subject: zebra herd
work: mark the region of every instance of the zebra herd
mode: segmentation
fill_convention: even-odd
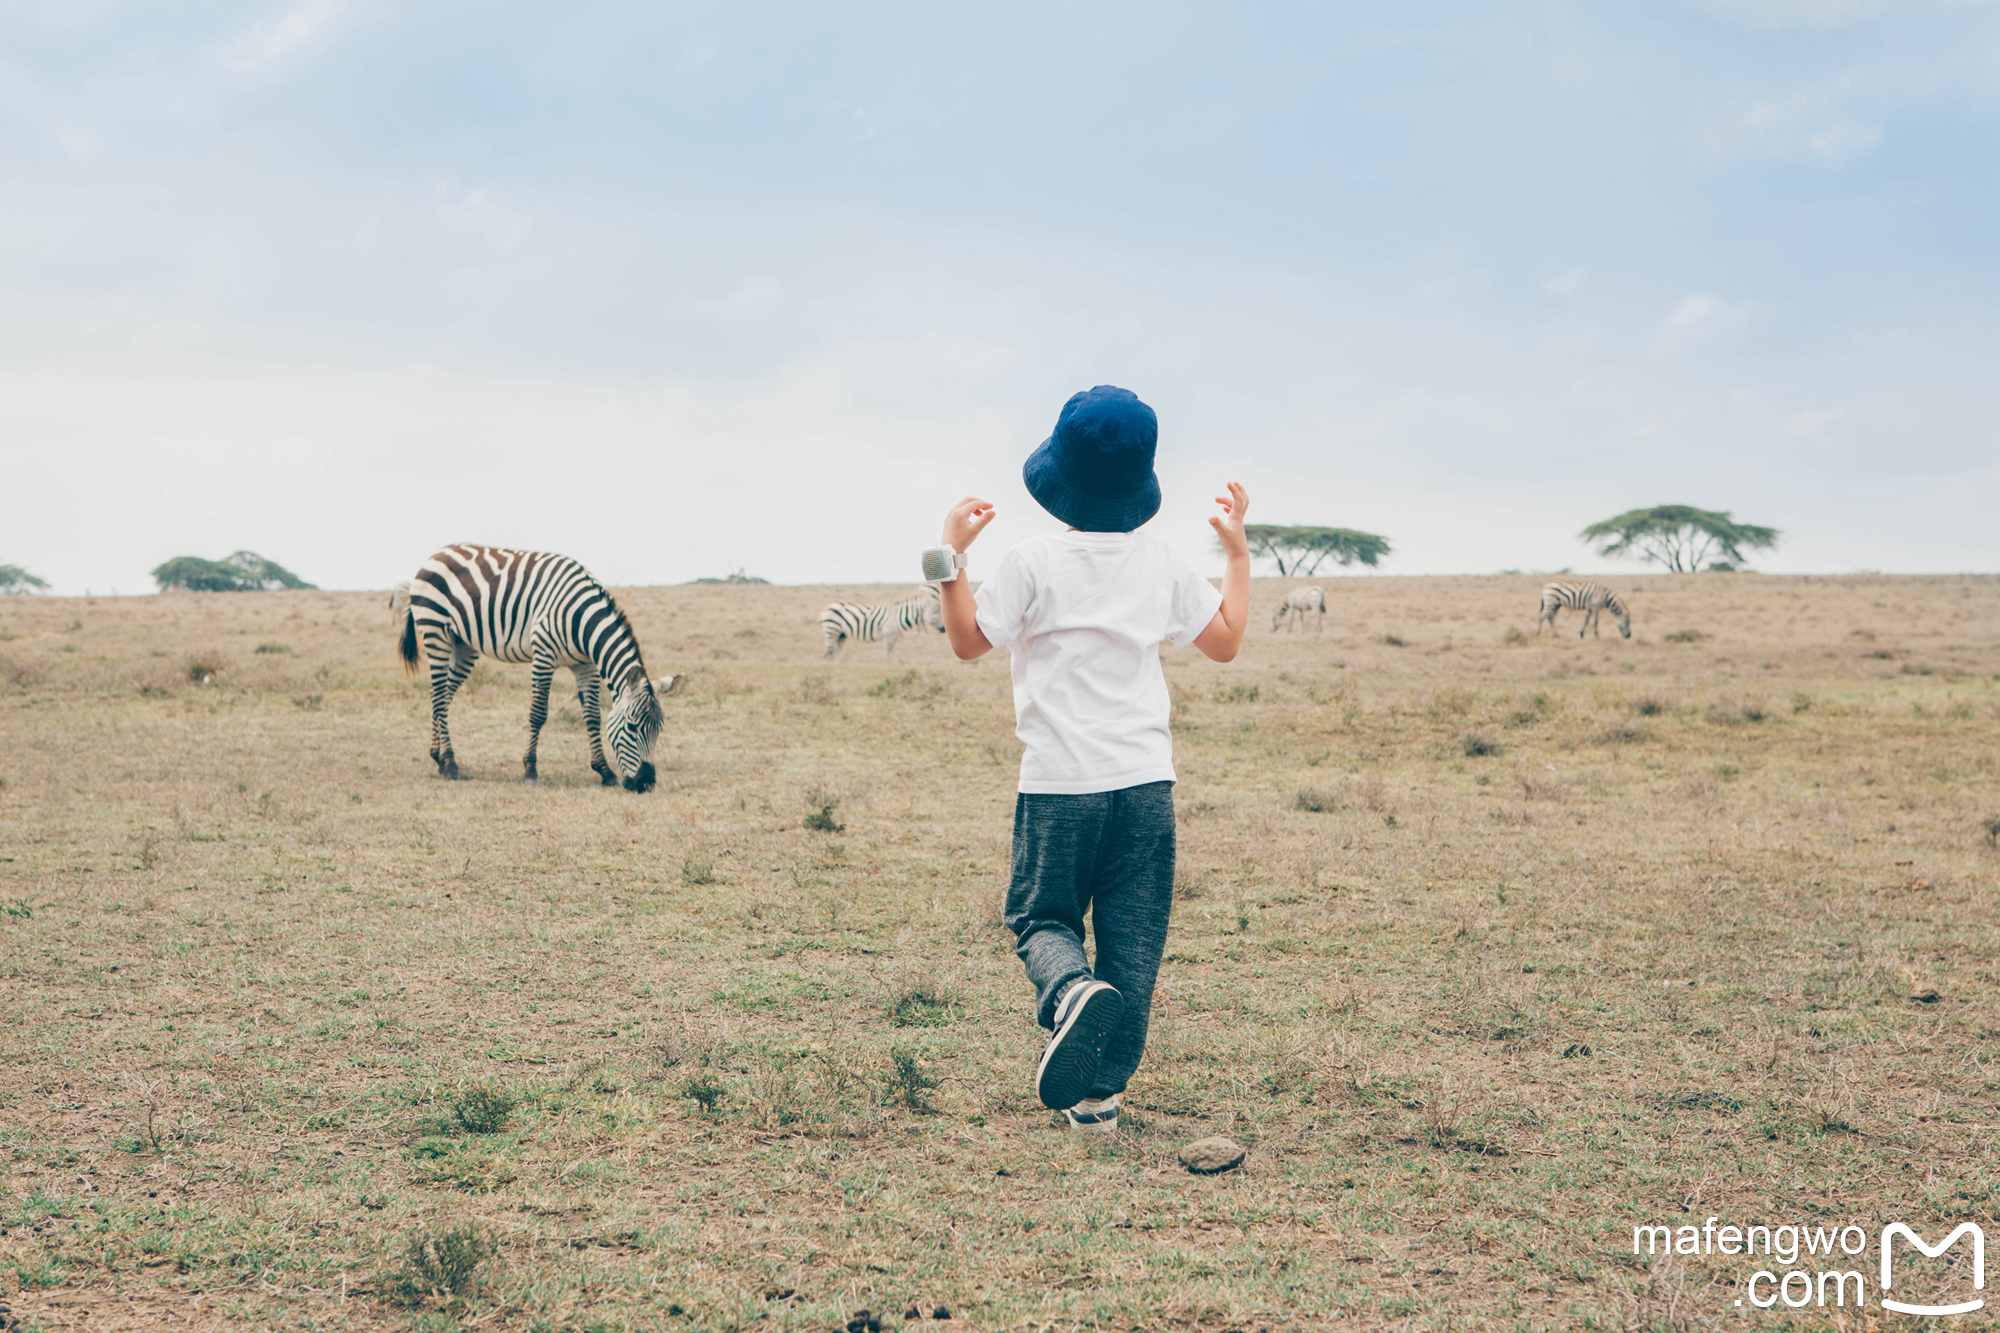
[[[561,666],[571,671],[589,740],[592,767],[603,783],[642,793],[654,787],[656,775],[650,754],[665,722],[660,700],[681,688],[685,675],[649,678],[631,622],[608,589],[575,560],[556,554],[459,543],[438,551],[390,595],[402,662],[412,676],[427,666],[431,690],[431,755],[442,778],[460,777],[448,727],[449,706],[481,654],[531,667],[528,745],[522,761],[526,782],[538,781],[537,748],[554,671]],[[826,659],[836,660],[848,642],[882,642],[889,657],[903,634],[925,628],[944,634],[939,589],[927,584],[915,596],[877,607],[839,601],[825,606],[819,617]],[[1565,608],[1584,611],[1579,637],[1597,630],[1600,612],[1610,609],[1623,636],[1630,639],[1630,612],[1615,592],[1599,584],[1551,582],[1542,589],[1537,634]],[[1271,632],[1303,626],[1309,616],[1321,631],[1327,602],[1323,587],[1309,586],[1290,590],[1274,610]],[[610,691],[609,711],[600,713],[600,690]]]
[[[1607,609],[1613,612],[1622,637],[1631,638],[1629,609],[1614,591],[1597,583],[1572,584],[1552,581],[1542,588],[1537,633],[1545,626],[1554,634],[1556,616],[1562,609],[1577,609],[1585,613],[1578,635],[1579,639],[1587,632],[1597,636],[1600,612]],[[1321,628],[1326,608],[1325,590],[1316,585],[1291,590],[1274,610],[1271,629],[1274,633],[1283,628],[1302,627],[1308,615],[1313,616],[1315,630]]]

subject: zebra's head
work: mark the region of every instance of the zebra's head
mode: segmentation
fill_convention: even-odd
[[[926,584],[924,589],[925,603],[923,610],[923,623],[929,626],[937,633],[944,634],[946,630],[942,614],[941,591],[938,585]]]
[[[1607,599],[1607,606],[1614,612],[1621,635],[1628,640],[1631,636],[1630,621],[1630,612],[1623,602],[1614,595]]]
[[[1280,629],[1285,620],[1289,610],[1289,602],[1280,602],[1274,610],[1272,625],[1272,631],[1276,632]]]
[[[604,724],[604,740],[625,789],[636,792],[648,791],[655,785],[655,768],[649,759],[665,718],[659,699],[678,690],[682,677],[667,677],[657,682],[647,679],[642,665],[634,664],[620,685]]]

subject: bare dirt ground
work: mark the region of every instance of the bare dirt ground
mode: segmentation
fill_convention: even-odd
[[[821,662],[815,612],[827,599],[900,597],[902,588],[683,587],[627,594],[652,671],[695,673],[670,708],[654,794],[598,787],[572,698],[543,737],[540,787],[521,784],[526,668],[482,664],[454,713],[462,783],[431,776],[424,691],[399,673],[383,593],[0,600],[0,1328],[436,1329],[1161,1328],[1625,1329],[1922,1327],[1865,1307],[1739,1307],[1749,1261],[1632,1254],[1637,1224],[1948,1225],[1995,1218],[2000,847],[2000,578],[1628,577],[1634,639],[1533,638],[1538,579],[1331,579],[1324,633],[1268,633],[1281,582],[1256,584],[1263,619],[1233,666],[1166,651],[1176,706],[1182,863],[1154,1039],[1115,1140],[1073,1137],[1031,1095],[1040,1038],[1000,915],[1016,758],[1004,658],[959,666],[934,635]],[[1240,1170],[1192,1177],[1177,1150],[1213,1132],[1250,1148]],[[1898,1279],[1898,1294],[1964,1278],[1942,1260]]]

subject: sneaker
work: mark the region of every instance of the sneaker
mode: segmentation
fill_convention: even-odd
[[[1037,1080],[1037,1094],[1043,1104],[1053,1110],[1068,1110],[1087,1094],[1105,1046],[1122,1019],[1122,996],[1114,987],[1097,980],[1085,980],[1071,987],[1056,1009],[1054,1031],[1041,1058]]]
[[[1101,1100],[1083,1099],[1075,1106],[1065,1111],[1069,1127],[1076,1130],[1108,1134],[1115,1132],[1118,1124],[1118,1097],[1114,1094]]]

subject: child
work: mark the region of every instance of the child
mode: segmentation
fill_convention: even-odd
[[[954,653],[963,661],[1009,647],[1018,736],[1024,742],[1005,918],[1038,996],[1038,1023],[1052,1031],[1037,1072],[1037,1096],[1072,1126],[1110,1132],[1117,1124],[1117,1099],[1141,1060],[1170,911],[1175,855],[1170,699],[1159,662],[1159,642],[1194,646],[1219,663],[1235,658],[1247,624],[1249,562],[1243,522],[1248,494],[1234,482],[1213,525],[1228,559],[1221,594],[1159,538],[1134,532],[1158,511],[1161,493],[1153,468],[1158,423],[1152,410],[1125,389],[1101,385],[1068,400],[1051,435],[1025,462],[1027,490],[1070,530],[1024,542],[1008,552],[974,596],[962,577],[941,584],[943,618]],[[943,542],[962,553],[996,516],[992,504],[968,497],[947,515]],[[1096,946],[1094,968],[1084,951],[1085,911],[1090,911]]]

